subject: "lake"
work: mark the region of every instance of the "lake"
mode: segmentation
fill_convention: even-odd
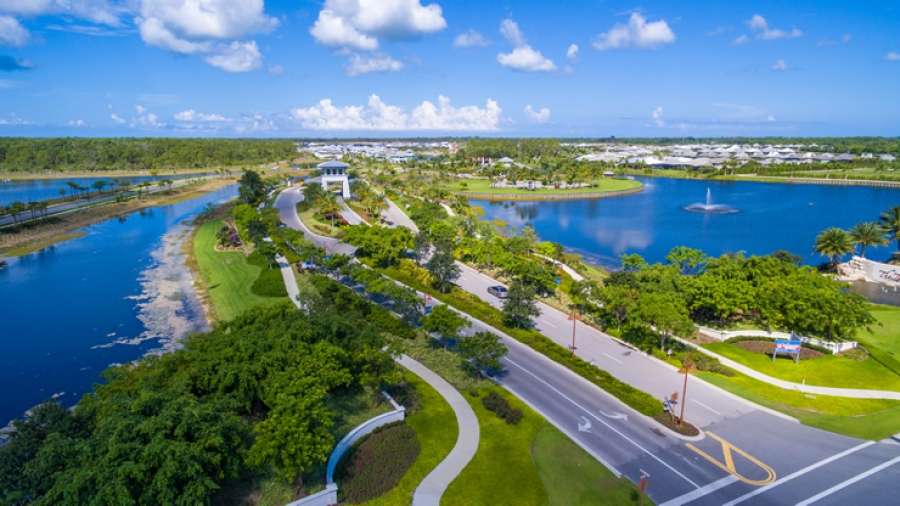
[[[74,182],[84,187],[89,187],[98,180],[110,181],[115,180],[129,181],[133,184],[164,179],[175,180],[202,176],[206,174],[180,174],[178,175],[142,176],[126,177],[81,177],[58,179],[41,179],[15,180],[8,182],[0,182],[0,206],[7,205],[15,201],[26,202],[60,198],[60,189],[66,190],[66,196],[70,195],[70,188],[67,183]]]
[[[198,198],[176,204],[149,209],[86,227],[86,236],[50,247],[39,252],[11,259],[7,268],[0,270],[0,319],[2,323],[0,365],[0,428],[10,419],[22,416],[25,410],[53,396],[66,405],[72,405],[101,378],[101,372],[112,364],[128,363],[145,355],[177,347],[179,338],[207,327],[189,274],[185,268],[182,247],[190,232],[189,221],[209,205],[236,196],[236,186],[230,186]]]
[[[663,261],[669,250],[680,245],[696,248],[715,256],[730,252],[744,251],[749,254],[768,254],[781,248],[801,257],[805,264],[816,265],[826,260],[814,252],[815,237],[823,229],[834,226],[846,229],[861,221],[876,221],[881,213],[891,207],[900,205],[900,190],[870,187],[687,180],[663,178],[637,178],[646,185],[641,193],[604,199],[524,202],[494,202],[471,200],[472,204],[485,209],[485,219],[500,219],[517,229],[527,224],[532,225],[541,239],[556,242],[598,264],[614,268],[619,265],[619,256],[626,253],[639,253],[651,262]],[[736,213],[708,214],[685,211],[685,206],[705,202],[708,188],[714,204],[724,204],[736,208]],[[875,259],[886,259],[894,245],[870,250],[868,257]]]

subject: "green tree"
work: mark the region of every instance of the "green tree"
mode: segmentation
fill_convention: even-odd
[[[881,214],[879,221],[882,227],[887,231],[888,239],[897,243],[897,251],[894,255],[895,257],[900,256],[900,206],[891,208]]]
[[[688,274],[695,273],[701,270],[704,264],[707,262],[708,258],[702,251],[684,246],[677,246],[668,253],[666,259],[670,264],[677,266],[682,274]]]
[[[445,247],[437,247],[425,265],[432,277],[434,287],[443,293],[449,292],[460,275],[461,271],[459,267],[456,263],[451,251]]]
[[[659,335],[660,341],[660,349],[665,350],[668,337],[674,334],[686,337],[692,335],[694,331],[694,325],[689,316],[683,300],[670,294],[649,292],[640,294],[637,310],[635,314],[639,321],[652,326]]]
[[[642,256],[638,254],[623,254],[620,258],[624,272],[634,272],[639,271],[647,267],[649,265]]]
[[[867,248],[875,246],[882,246],[887,244],[888,240],[885,234],[885,230],[877,223],[871,222],[864,222],[856,225],[850,229],[849,234],[855,245],[859,247],[859,252],[860,256],[865,257]]]
[[[445,339],[454,340],[459,337],[459,332],[468,325],[468,320],[445,305],[441,304],[434,307],[430,313],[421,319],[423,329],[430,333],[438,335]]]
[[[529,328],[533,326],[533,318],[537,317],[540,313],[536,298],[536,293],[533,287],[518,280],[513,280],[508,289],[508,297],[504,300],[502,311],[504,324],[517,328]]]
[[[835,268],[840,257],[853,252],[854,245],[850,235],[845,231],[839,228],[830,228],[821,232],[816,238],[815,245],[815,249],[819,254],[828,257],[831,269]]]
[[[390,228],[376,226],[356,225],[347,228],[345,237],[346,241],[358,247],[356,255],[360,257],[369,258],[379,267],[388,267],[396,264],[406,251],[413,247],[413,237],[410,231],[404,227]]]
[[[467,369],[474,374],[478,374],[482,371],[492,371],[501,370],[502,366],[500,360],[507,354],[508,350],[497,335],[489,332],[478,332],[472,335],[461,337],[458,344],[460,353],[467,363]]]
[[[259,174],[256,171],[245,171],[239,181],[239,200],[243,203],[255,206],[259,204],[266,195],[266,186]]]

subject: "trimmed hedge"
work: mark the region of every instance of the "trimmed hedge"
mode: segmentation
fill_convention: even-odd
[[[264,257],[255,251],[248,257],[247,262],[252,265],[258,266],[262,269],[251,287],[251,292],[262,297],[284,297],[288,296],[280,270],[270,267]]]
[[[387,275],[407,285],[429,294],[433,297],[502,331],[529,347],[571,370],[617,398],[640,413],[653,417],[664,412],[661,402],[654,397],[617,379],[607,372],[573,355],[569,349],[556,343],[536,330],[511,328],[504,325],[501,312],[473,295],[456,288],[446,294],[440,293],[429,286],[423,285],[403,271],[393,267],[381,270]]]
[[[360,443],[342,460],[337,472],[337,479],[342,502],[353,503],[362,503],[376,498],[394,488],[419,455],[421,449],[414,429],[404,423],[400,422],[379,428],[368,436]]]
[[[486,409],[494,413],[509,424],[516,425],[521,419],[523,415],[522,411],[511,406],[507,400],[496,392],[492,391],[482,398],[482,403]]]

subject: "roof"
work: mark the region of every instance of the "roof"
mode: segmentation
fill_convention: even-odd
[[[337,160],[331,160],[321,163],[317,166],[319,169],[334,168],[340,168],[345,169],[349,167],[348,164]]]

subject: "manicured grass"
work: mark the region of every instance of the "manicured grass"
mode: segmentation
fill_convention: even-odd
[[[872,305],[870,308],[872,314],[878,323],[872,327],[871,331],[864,330],[859,333],[858,337],[868,345],[876,347],[896,360],[900,361],[900,307],[884,305]]]
[[[850,436],[866,439],[879,440],[900,432],[900,401],[844,398],[840,397],[818,396],[783,389],[761,382],[740,374],[730,377],[708,372],[696,372],[697,376],[730,392],[767,407],[780,411],[796,418],[807,425]]]
[[[594,181],[595,186],[591,187],[568,189],[544,188],[533,190],[514,188],[492,188],[488,179],[467,179],[452,183],[448,188],[452,191],[471,193],[487,193],[507,195],[549,195],[560,194],[617,192],[635,189],[640,187],[641,183],[635,180],[602,178]]]
[[[317,211],[315,208],[309,208],[307,209],[299,210],[298,215],[301,221],[315,233],[319,235],[330,237],[341,237],[342,233],[337,220],[335,220],[335,226],[332,226],[330,222],[326,223],[318,220],[315,215]]]
[[[217,232],[222,225],[221,219],[203,223],[196,231],[193,241],[193,257],[202,279],[214,318],[218,321],[229,321],[249,308],[264,304],[283,302],[287,297],[263,297],[256,294],[252,288],[264,268],[254,264],[241,252],[231,251],[220,252],[215,250]]]
[[[758,371],[773,377],[793,382],[819,386],[900,391],[900,375],[885,367],[877,361],[869,357],[858,360],[838,355],[824,354],[815,358],[800,360],[798,364],[788,357],[780,357],[773,361],[770,355],[748,351],[742,348],[736,343],[712,343],[703,345],[708,349]]]
[[[628,505],[636,503],[636,489],[626,478],[617,478],[607,469],[555,428],[548,426],[539,431],[532,443],[532,455],[546,490],[550,506]],[[649,498],[644,498],[644,504],[650,504]]]
[[[405,422],[416,431],[421,450],[416,460],[393,489],[380,497],[366,503],[371,506],[390,506],[404,504],[410,504],[416,487],[443,459],[454,446],[458,432],[455,416],[451,408],[434,389],[414,375],[404,371],[404,379],[415,388],[418,396],[420,407],[416,412],[408,416]]]

